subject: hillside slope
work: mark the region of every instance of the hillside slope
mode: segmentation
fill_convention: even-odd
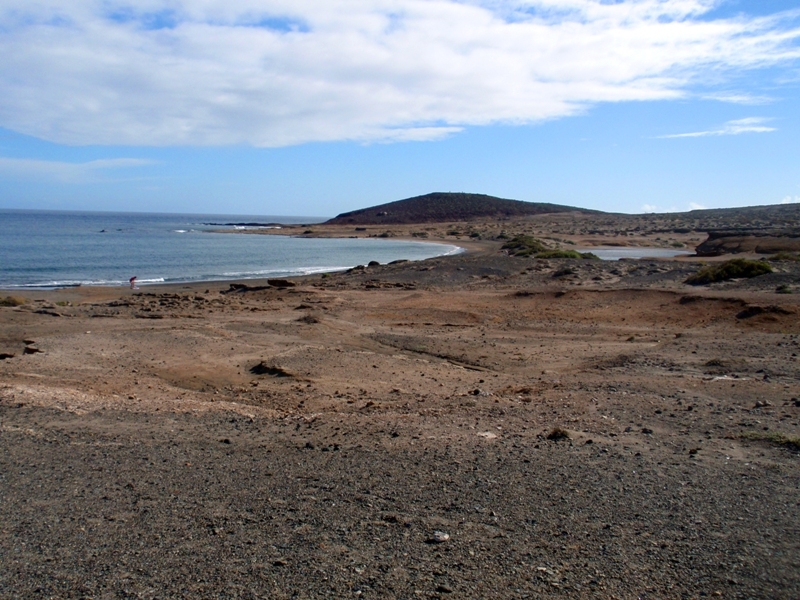
[[[536,203],[505,199],[481,194],[459,193],[432,193],[420,196],[344,213],[326,222],[326,224],[397,224],[464,221],[477,218],[494,217],[500,218],[551,213],[576,212],[597,212],[578,208],[547,203]]]

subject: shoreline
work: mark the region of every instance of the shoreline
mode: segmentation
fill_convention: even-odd
[[[313,272],[286,273],[285,271],[278,271],[272,275],[261,275],[254,277],[218,278],[196,280],[157,282],[137,282],[138,290],[167,289],[179,288],[192,289],[209,285],[219,286],[231,283],[258,283],[266,286],[267,279],[294,279],[343,272],[358,267],[359,265],[333,268],[327,271],[325,267],[314,268]],[[73,284],[61,286],[43,286],[7,287],[0,286],[0,292],[9,295],[27,295],[38,293],[84,289],[100,289],[138,291],[129,289],[128,283],[121,283],[117,285],[95,284]],[[434,258],[457,255],[466,252],[474,251],[460,245],[438,240],[422,240],[414,238],[397,238],[389,241],[397,241],[450,247],[452,250],[443,254],[420,259],[396,259],[412,262],[420,262]],[[242,231],[215,231],[212,233],[246,233]],[[345,236],[332,236],[325,239],[349,239]],[[303,236],[293,236],[297,239],[304,239]],[[270,235],[266,231],[263,235]]]

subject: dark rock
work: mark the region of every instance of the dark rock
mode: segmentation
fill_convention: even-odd
[[[284,288],[291,287],[295,287],[297,284],[293,281],[286,279],[268,279],[267,281],[270,286]]]
[[[250,368],[250,373],[257,375],[269,375],[275,377],[294,377],[293,374],[279,366],[271,366],[262,361]]]
[[[739,312],[736,316],[737,319],[745,319],[764,314],[771,314],[790,315],[795,313],[778,306],[769,306],[765,307],[757,306],[750,306]]]
[[[224,294],[238,292],[242,293],[245,292],[260,291],[269,289],[270,286],[251,286],[244,284],[233,283],[229,285],[229,289],[225,291],[220,292]]]

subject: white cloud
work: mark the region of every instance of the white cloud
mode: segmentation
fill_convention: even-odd
[[[745,133],[763,133],[775,131],[775,128],[764,125],[769,119],[758,117],[750,117],[741,119],[729,121],[720,127],[715,129],[686,133],[659,136],[659,138],[671,139],[729,135],[737,135]]]
[[[787,195],[782,199],[781,204],[783,204],[800,203],[800,196],[798,196],[792,197],[791,195]]]
[[[688,208],[680,208],[676,206],[664,207],[660,207],[656,205],[648,204],[642,205],[641,210],[642,213],[656,213],[661,214],[672,213],[696,210],[705,210],[707,207],[698,203],[690,202]]]
[[[747,94],[748,93],[721,93],[702,96],[704,99],[713,100],[727,103],[745,105],[763,105],[772,103],[774,99],[768,96]]]
[[[790,63],[800,58],[800,30],[788,13],[769,17],[711,20],[702,18],[718,3],[713,0],[248,0],[4,0],[0,13],[0,127],[65,144],[199,145],[242,144],[278,146],[329,140],[384,141],[439,139],[469,125],[534,123],[579,113],[594,103],[675,99],[692,93],[692,86],[709,78],[723,82],[726,73]]]
[[[0,173],[15,178],[31,178],[52,180],[64,183],[83,183],[97,178],[98,172],[118,169],[139,167],[154,164],[152,160],[125,158],[111,159],[103,159],[79,163],[0,157]]]

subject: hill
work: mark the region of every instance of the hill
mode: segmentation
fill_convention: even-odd
[[[499,218],[554,213],[575,212],[590,213],[595,211],[554,204],[526,202],[499,198],[482,194],[458,193],[445,193],[437,192],[344,213],[326,222],[326,224],[355,224],[359,225],[424,223],[465,221],[478,218],[495,217]]]

